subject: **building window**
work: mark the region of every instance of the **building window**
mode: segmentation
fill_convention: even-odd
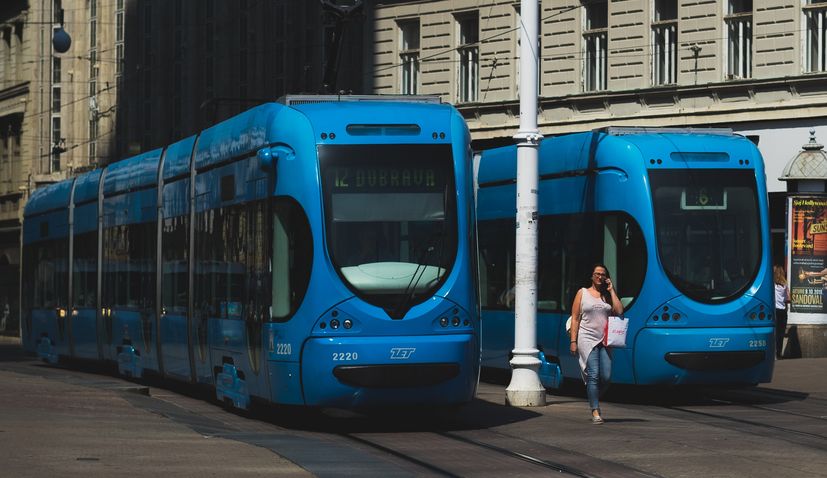
[[[52,91],[52,113],[56,113],[60,112],[61,106],[61,86],[53,86]]]
[[[652,85],[658,85],[677,84],[677,0],[655,0],[653,16],[652,33],[653,56],[652,65]]]
[[[727,14],[725,18],[727,37],[727,79],[751,78],[751,63],[752,57],[751,53],[752,37],[752,0],[729,0]]]
[[[91,112],[92,116],[89,122],[89,164],[97,165],[97,147],[98,128],[98,124],[96,116],[96,112]]]
[[[90,0],[90,23],[89,27],[90,43],[90,49],[96,48],[97,44],[97,0]]]
[[[125,35],[124,31],[125,25],[125,21],[124,0],[118,0],[116,4],[115,20],[116,26],[115,52],[116,58],[116,83],[120,89],[123,72],[124,54],[125,49],[124,45]]]
[[[604,1],[583,3],[584,13],[584,31],[583,35],[585,56],[584,69],[584,91],[598,91],[607,89],[607,52],[608,22],[608,2]]]
[[[53,65],[52,71],[53,79],[53,83],[61,83],[61,58],[57,57],[53,57]]]
[[[479,47],[478,43],[479,39],[479,23],[477,11],[470,15],[464,15],[457,18],[459,47],[457,49],[459,60],[459,83],[458,99],[461,103],[477,101],[478,97],[479,75]]]
[[[59,171],[60,167],[61,141],[61,118],[58,116],[52,116],[52,171]]]
[[[805,30],[806,39],[805,52],[805,72],[819,72],[827,70],[827,23],[827,0],[808,0],[804,10],[805,21],[806,25]]]
[[[116,72],[118,80],[118,85],[120,82],[121,76],[123,72],[124,54],[124,43],[120,43],[116,45]]]
[[[402,66],[401,85],[401,93],[408,95],[418,94],[419,72],[420,26],[418,21],[412,21],[399,24],[400,36],[400,58]]]

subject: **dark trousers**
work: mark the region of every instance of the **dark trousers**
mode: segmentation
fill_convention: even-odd
[[[788,314],[786,309],[775,309],[775,333],[776,347],[775,352],[777,358],[781,358],[782,355],[783,339],[786,332],[786,328],[788,319]]]

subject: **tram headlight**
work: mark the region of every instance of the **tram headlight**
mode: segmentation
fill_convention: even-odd
[[[441,317],[439,321],[441,326],[446,328],[449,322],[447,317]]]
[[[350,319],[346,319],[343,321],[343,325],[345,329],[351,329],[353,324],[351,320]]]
[[[329,323],[331,328],[334,329],[338,329],[340,325],[340,323],[338,319],[331,319]]]
[[[455,327],[459,326],[460,322],[460,320],[457,316],[453,317],[451,322],[454,327]]]

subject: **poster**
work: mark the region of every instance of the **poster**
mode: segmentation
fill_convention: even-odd
[[[827,198],[813,197],[790,197],[790,284],[791,300],[790,313],[821,313],[825,311],[827,280]]]

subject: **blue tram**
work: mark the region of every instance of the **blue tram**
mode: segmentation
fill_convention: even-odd
[[[339,407],[465,403],[475,395],[480,361],[478,296],[475,261],[473,187],[469,130],[456,110],[435,98],[321,97],[294,96],[255,108],[176,143],[35,191],[26,206],[23,230],[23,347],[54,363],[62,356],[116,362],[120,373],[137,378],[150,371],[171,379],[214,386],[217,397],[244,409],[253,398],[280,404]]]
[[[638,128],[610,128],[544,139],[539,150],[539,246],[537,339],[542,358],[541,378],[548,388],[556,384],[561,372],[564,378],[580,379],[577,359],[569,354],[569,336],[566,326],[574,296],[579,288],[587,285],[593,263],[606,263],[630,321],[626,347],[613,350],[613,382],[632,384],[692,384],[769,382],[774,366],[773,316],[774,310],[766,183],[762,157],[752,142],[727,130],[693,130]],[[484,367],[507,368],[514,337],[513,309],[516,146],[484,151],[478,158],[478,223]]]

